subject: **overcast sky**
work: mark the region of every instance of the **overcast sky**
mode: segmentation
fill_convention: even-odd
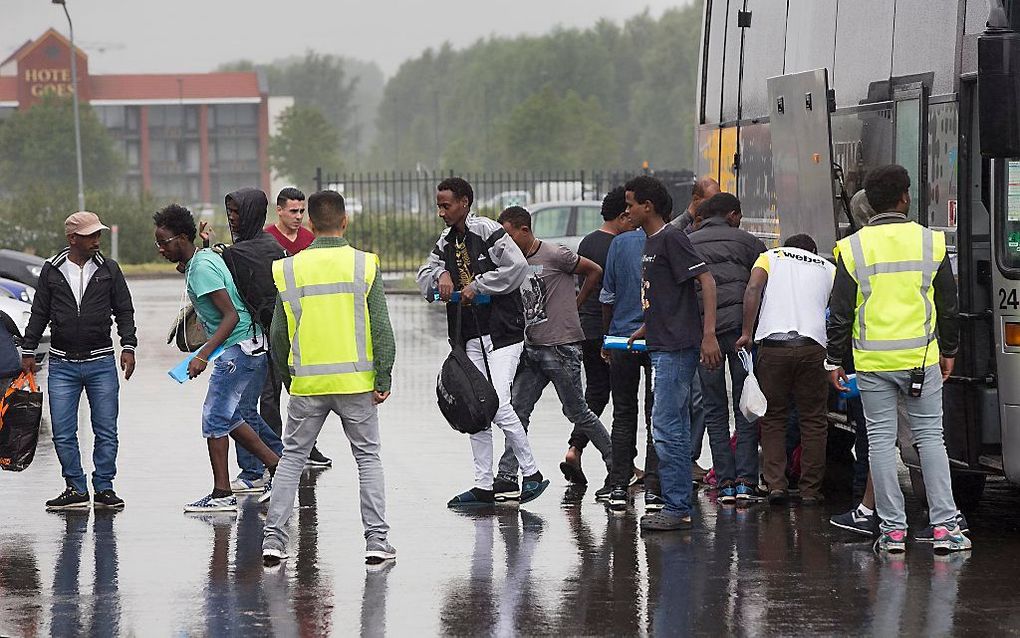
[[[543,34],[556,26],[587,27],[603,17],[619,22],[647,9],[657,16],[666,8],[687,4],[686,0],[192,0],[67,0],[75,26],[76,41],[89,55],[91,72],[206,72],[221,63],[242,58],[263,62],[313,49],[377,62],[388,76],[405,60],[448,40],[459,48],[487,35]],[[51,26],[67,35],[67,23],[61,8],[47,0],[0,0],[0,60]]]

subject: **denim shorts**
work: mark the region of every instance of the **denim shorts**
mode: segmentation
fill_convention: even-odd
[[[260,372],[264,366],[268,365],[266,355],[253,356],[245,354],[239,345],[234,345],[224,351],[222,355],[214,361],[207,394],[203,409],[202,430],[204,438],[222,438],[244,423],[240,415],[246,409],[257,409],[257,406],[241,406],[240,403],[245,394],[245,390],[253,378],[261,378]],[[248,393],[256,404],[258,400],[258,393]]]

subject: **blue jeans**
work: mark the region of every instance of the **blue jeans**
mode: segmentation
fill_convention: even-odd
[[[705,414],[702,389],[699,375],[695,374],[692,381],[691,392],[690,410],[691,422],[691,457],[692,463],[696,463],[702,454],[703,441],[706,428],[705,423]]]
[[[79,492],[88,492],[86,478],[81,463],[78,439],[78,410],[83,389],[88,399],[94,438],[92,483],[96,492],[113,488],[113,481],[116,474],[116,459],[118,448],[117,423],[119,408],[119,379],[114,355],[110,355],[94,361],[80,362],[53,357],[49,365],[48,382],[49,403],[54,445],[66,484]]]
[[[738,408],[743,384],[747,374],[737,355],[735,342],[739,335],[733,331],[716,336],[725,359],[723,365],[711,371],[702,366],[699,371],[704,399],[705,426],[708,431],[715,473],[720,485],[725,481],[743,480],[753,485],[758,484],[758,446],[759,442],[757,422],[749,423]],[[729,413],[732,408],[736,427],[736,454],[730,449]],[[726,384],[726,367],[728,363],[732,388],[732,401],[729,400]]]
[[[690,400],[692,379],[698,368],[700,353],[696,347],[679,351],[654,351],[650,353],[653,369],[654,381],[653,390],[655,397],[652,415],[652,431],[658,458],[662,497],[665,502],[664,513],[671,516],[688,517],[691,512],[692,473],[690,451]]]
[[[283,446],[281,438],[264,419],[258,411],[262,394],[272,361],[267,354],[252,358],[265,360],[265,365],[261,365],[253,373],[234,413],[257,433],[264,444],[272,450],[278,456],[282,456]],[[242,471],[238,477],[249,480],[257,480],[263,476],[265,469],[264,464],[253,454],[240,445],[235,445],[238,465]]]
[[[552,383],[560,401],[563,414],[574,426],[573,433],[583,433],[600,453],[608,471],[611,463],[611,441],[609,432],[587,404],[582,385],[582,351],[579,345],[568,344],[555,346],[540,346],[526,345],[517,368],[511,391],[511,403],[523,426],[527,432],[534,407],[548,384]],[[500,459],[497,477],[507,480],[515,480],[519,470],[517,459],[508,439],[504,453]]]

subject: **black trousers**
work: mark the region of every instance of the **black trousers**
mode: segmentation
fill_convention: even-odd
[[[601,357],[602,338],[581,341],[582,358],[586,381],[585,394],[585,400],[590,410],[597,416],[601,417],[609,401],[611,392],[610,367]],[[588,437],[575,428],[571,433],[568,444],[573,447],[583,450],[589,442]]]
[[[272,431],[282,438],[282,423],[280,403],[282,388],[282,383],[271,358],[269,368],[260,398],[259,412],[263,419],[269,426]]]
[[[622,351],[611,351],[611,392],[613,403],[613,417],[611,437],[612,445],[612,464],[611,481],[614,486],[623,487],[628,485],[633,472],[634,460],[637,455],[637,437],[640,385],[642,369],[645,375],[645,423],[647,434],[645,476],[645,490],[655,494],[660,494],[658,470],[658,460],[651,431],[651,418],[653,401],[652,386],[652,371],[650,359],[646,353]]]

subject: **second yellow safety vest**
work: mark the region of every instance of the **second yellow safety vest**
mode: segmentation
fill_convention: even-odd
[[[290,394],[297,396],[364,393],[374,390],[375,378],[370,320],[366,300],[378,268],[377,255],[345,247],[309,248],[295,256],[276,261],[273,265],[274,280],[280,293],[286,315],[291,346],[288,362],[292,378]]]
[[[936,338],[936,318],[933,283],[935,275],[946,253],[945,235],[912,222],[904,222],[867,226],[851,236],[837,242],[836,255],[841,256],[848,272],[858,285],[853,336],[854,364],[858,371],[900,371],[939,363],[940,352]]]

